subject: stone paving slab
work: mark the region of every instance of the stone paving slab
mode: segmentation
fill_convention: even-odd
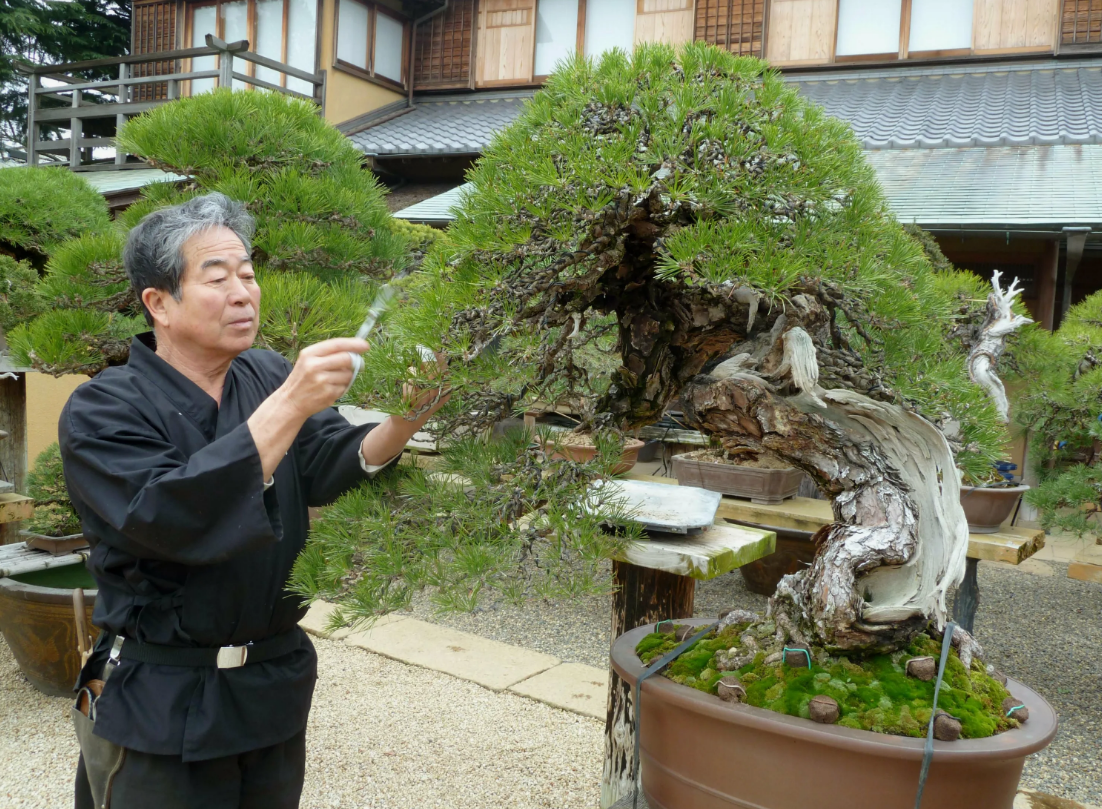
[[[330,603],[322,601],[317,601],[310,605],[308,612],[298,624],[308,633],[320,637],[341,640],[348,636],[352,630],[347,627],[343,627],[331,633],[327,628],[330,617],[336,610],[336,606]]]
[[[412,618],[401,618],[391,623],[378,623],[370,629],[348,635],[345,642],[384,656],[474,682],[492,690],[499,691],[561,664],[558,658]]]
[[[1096,545],[1090,545],[1079,551],[1069,565],[1067,576],[1073,579],[1092,582],[1102,583],[1102,546]]]
[[[557,666],[511,686],[508,690],[553,706],[602,720],[606,719],[608,691],[608,671],[576,663],[563,663]]]

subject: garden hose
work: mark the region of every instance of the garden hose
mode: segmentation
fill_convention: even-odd
[[[955,622],[950,621],[945,628],[933,700],[920,773],[915,805],[915,809],[920,809],[925,784],[932,760],[934,733],[934,724],[937,713],[938,697],[945,670],[946,663],[953,635],[957,626]]]
[[[660,672],[690,647],[718,626],[718,621],[709,625],[651,664],[640,676],[635,684],[634,705],[634,742],[633,761],[635,785],[633,796],[633,809],[638,809],[638,800],[641,790],[640,745],[641,688],[644,681],[653,675]],[[673,621],[660,621],[655,626],[656,632],[659,625]]]

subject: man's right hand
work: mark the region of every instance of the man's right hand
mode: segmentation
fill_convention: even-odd
[[[348,389],[353,378],[353,365],[352,354],[362,354],[370,348],[367,341],[355,338],[336,338],[317,343],[302,350],[298,356],[291,373],[280,388],[288,405],[300,411],[305,419],[333,405]]]

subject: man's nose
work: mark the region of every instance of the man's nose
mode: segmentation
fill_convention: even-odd
[[[245,283],[239,278],[234,278],[229,291],[229,302],[234,305],[243,305],[251,303],[251,297]]]

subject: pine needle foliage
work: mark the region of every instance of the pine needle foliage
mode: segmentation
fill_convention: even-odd
[[[214,190],[245,203],[257,222],[252,258],[262,278],[262,311],[258,345],[275,349],[293,360],[304,345],[326,338],[353,333],[366,312],[378,281],[387,279],[410,263],[409,237],[394,227],[378,184],[362,166],[362,156],[341,133],[318,116],[315,105],[274,92],[220,90],[162,105],[126,123],[119,136],[121,148],[144,157],[151,164],[191,178],[183,187],[172,181],[145,187],[142,198],[121,215],[116,226],[75,239],[58,248],[36,293],[52,310],[49,318],[39,318],[15,335],[14,344],[40,371],[94,374],[129,357],[125,340],[144,329],[139,303],[130,290],[120,259],[127,232],[152,211]]]
[[[658,389],[657,370],[623,365],[632,290],[643,288],[664,296],[659,306],[713,317],[698,300],[723,301],[739,290],[759,302],[756,330],[767,330],[781,304],[797,306],[802,295],[834,296],[838,341],[849,346],[845,373],[821,361],[820,385],[850,389],[909,407],[934,421],[960,423],[959,464],[978,476],[1002,455],[1007,435],[985,393],[967,378],[967,332],[982,313],[988,290],[972,275],[932,265],[922,243],[896,223],[849,127],[802,98],[764,63],[698,43],[677,48],[645,44],[629,55],[613,50],[597,62],[579,57],[562,63],[512,125],[498,134],[468,176],[472,188],[458,204],[456,221],[427,254],[420,271],[401,282],[405,299],[381,324],[353,397],[396,415],[408,412],[412,404],[403,385],[418,362],[417,344],[446,354],[452,399],[436,416],[441,437],[469,436],[446,452],[442,477],[406,470],[399,484],[374,484],[341,500],[318,525],[294,576],[300,594],[340,600],[346,616],[373,616],[407,604],[412,590],[435,587],[441,609],[470,608],[490,591],[532,597],[545,592],[524,583],[516,552],[520,519],[499,517],[502,492],[535,451],[521,440],[512,447],[476,441],[496,420],[520,413],[534,401],[574,401],[582,412],[582,427],[601,433],[606,458],[614,458],[621,435],[647,421],[629,408],[617,409],[626,391]],[[588,549],[571,561],[608,559],[617,536],[578,517],[582,486],[543,490],[521,483],[521,495],[538,512],[564,516],[554,541]],[[459,544],[476,538],[487,558],[472,566],[459,562]],[[494,452],[509,474],[480,484],[477,471]],[[423,388],[433,383],[423,370],[413,380]],[[724,348],[707,348],[718,362]],[[409,497],[384,493],[392,485]]]
[[[0,331],[9,332],[18,325],[36,316],[42,309],[41,301],[35,293],[34,287],[38,280],[38,273],[29,263],[17,260],[9,256],[0,255]]]
[[[47,536],[58,537],[82,533],[81,521],[71,503],[65,480],[59,446],[55,441],[38,455],[32,469],[26,476],[26,492],[35,502],[35,510],[31,519],[26,522],[27,530]]]
[[[105,200],[78,175],[63,167],[11,167],[0,172],[0,242],[19,257],[28,259],[37,265],[43,263],[55,246],[66,240],[87,233],[100,233],[109,227],[108,209]]]
[[[1030,457],[1040,485],[1026,494],[1026,500],[1039,509],[1043,527],[1056,527],[1082,536],[1088,534],[1102,538],[1102,526],[1097,515],[1102,509],[1102,293],[1096,293],[1068,310],[1059,329],[1054,334],[1038,329],[1022,337],[1030,343],[1013,358],[1016,372],[1027,383],[1015,403],[1016,418],[1021,425],[1031,430]]]

